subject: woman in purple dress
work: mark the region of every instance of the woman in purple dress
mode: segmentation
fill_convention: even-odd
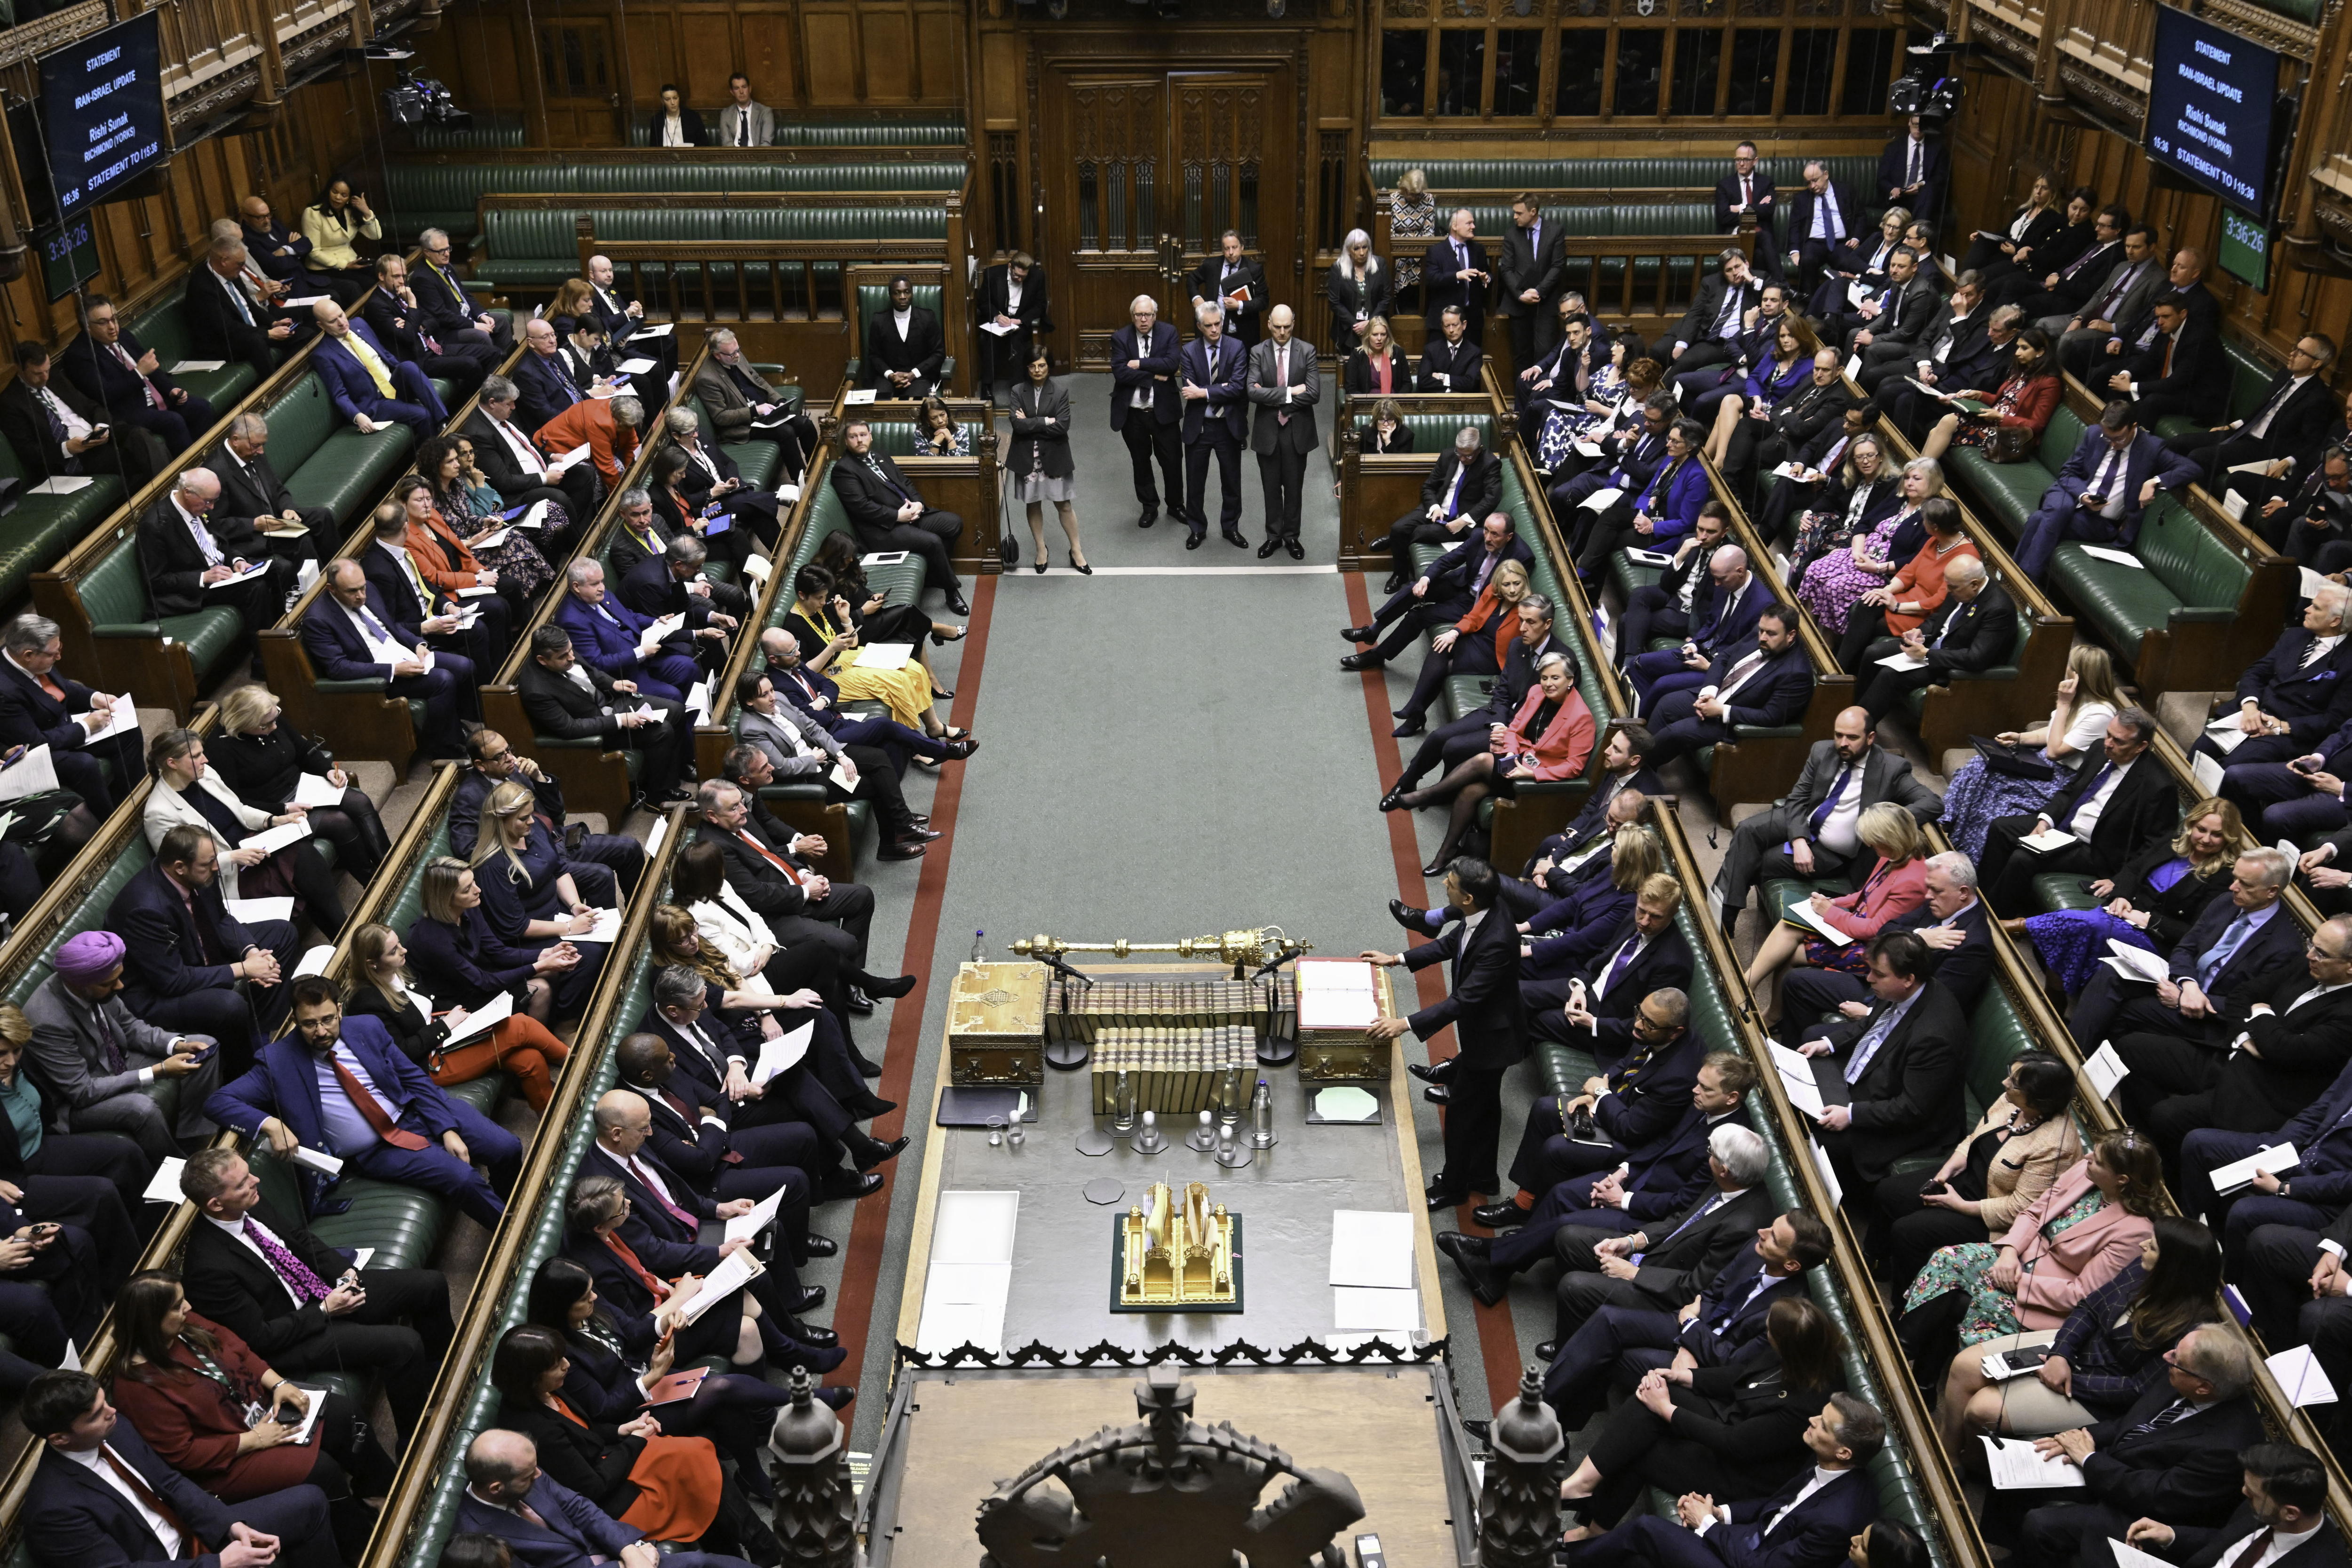
[[[1851,611],[1865,594],[1886,584],[1927,542],[1927,529],[1917,516],[1921,503],[1943,493],[1941,467],[1932,459],[1916,458],[1904,466],[1898,486],[1900,500],[1896,510],[1880,521],[1866,537],[1857,537],[1846,551],[1828,553],[1808,566],[1796,594],[1824,636],[1833,643],[1844,634]]]
[[[2149,952],[2164,952],[2180,942],[2209,901],[2229,889],[2242,825],[2235,805],[2217,798],[2201,801],[2186,812],[2180,833],[2168,843],[2153,847],[2109,879],[2092,880],[2087,890],[2103,903],[2096,908],[2050,912],[2004,923],[2004,928],[2030,938],[2045,968],[2073,997],[2092,979],[2112,940]]]

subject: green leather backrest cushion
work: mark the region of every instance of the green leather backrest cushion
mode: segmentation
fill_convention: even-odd
[[[889,289],[887,284],[861,282],[857,287],[857,307],[861,324],[889,310]],[[912,286],[912,304],[929,310],[936,317],[941,310],[942,288],[938,284],[919,283]]]
[[[2231,365],[2231,389],[2228,408],[2231,417],[2245,417],[2255,411],[2276,372],[2257,354],[2236,342],[2224,339],[2224,353]]]
[[[398,895],[386,909],[380,920],[403,936],[422,913],[421,890],[423,869],[435,858],[452,854],[446,810],[434,830],[427,852],[417,860],[415,872],[404,880]]]
[[[2044,432],[2038,452],[2039,459],[2053,476],[2068,461],[2081,442],[2086,428],[2084,421],[2072,411],[2062,405],[2054,411]]]
[[[68,938],[101,925],[112,901],[130,879],[149,864],[152,858],[143,832],[134,831],[126,837],[116,858],[88,895],[68,913],[57,931],[54,942],[39,959],[28,965],[5,993],[5,1001],[20,1007],[52,973],[48,956]]]
[[[812,500],[803,533],[790,560],[790,574],[795,577],[801,569],[813,562],[825,537],[833,532],[850,531],[852,527],[827,475]],[[776,626],[784,624],[793,608],[792,585],[788,581],[778,593],[769,624]]]
[[[315,374],[307,375],[266,411],[264,417],[270,429],[269,454],[274,469],[282,477],[292,477],[324,444],[341,424],[324,379]]]
[[[1597,192],[1663,189],[1709,190],[1731,170],[1727,157],[1675,158],[1511,159],[1375,159],[1369,162],[1372,183],[1383,192],[1393,189],[1407,168],[1420,166],[1441,203],[1448,199],[1448,192],[1479,191]],[[1822,159],[1833,178],[1851,188],[1865,188],[1874,177],[1876,154],[1849,154]],[[1762,159],[1759,166],[1782,192],[1791,194],[1802,185],[1802,158]]]
[[[78,584],[79,595],[92,624],[101,626],[142,623],[151,619],[151,603],[137,556],[135,533],[126,531],[125,538],[82,574]]]
[[[2214,535],[2213,531],[2168,495],[2160,495],[2144,512],[2141,531],[2134,553],[2188,605],[2236,605],[2252,574],[2250,565]]]
[[[1970,1126],[2003,1092],[2003,1085],[2011,1061],[2036,1045],[2032,1031],[2021,1021],[2005,992],[1997,984],[1990,986],[1971,1016],[1971,1047],[1965,1077]]]
[[[1415,455],[1433,454],[1442,457],[1450,448],[1460,429],[1466,426],[1478,429],[1483,447],[1492,448],[1492,417],[1486,414],[1407,412],[1401,424],[1413,432]],[[1359,411],[1368,411],[1373,400],[1358,400]]]
[[[165,368],[182,359],[192,357],[193,350],[183,317],[184,295],[176,291],[139,315],[131,322],[131,331],[146,348],[154,352]]]

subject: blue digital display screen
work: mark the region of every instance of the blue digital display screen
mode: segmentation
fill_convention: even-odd
[[[67,218],[98,202],[166,157],[166,144],[159,55],[158,12],[149,11],[40,59],[44,137],[58,212]]]

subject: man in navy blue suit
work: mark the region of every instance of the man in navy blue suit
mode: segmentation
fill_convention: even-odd
[[[654,619],[638,614],[607,594],[603,566],[593,558],[583,558],[567,567],[567,595],[556,612],[555,622],[569,633],[580,658],[619,680],[632,681],[639,692],[680,702],[699,678],[688,631],[682,626],[648,648],[646,639]]]
[[[319,976],[306,976],[292,983],[294,1031],[266,1047],[251,1070],[217,1089],[205,1107],[215,1121],[252,1139],[267,1138],[281,1158],[302,1147],[333,1155],[363,1175],[437,1194],[492,1229],[505,1211],[500,1194],[511,1188],[523,1153],[519,1141],[465,1103],[449,1098],[396,1047],[380,1019],[343,1014],[334,983]],[[301,1177],[313,1212],[327,1182],[322,1173],[304,1168]],[[490,1181],[474,1167],[477,1159],[490,1171]]]
[[[282,1026],[289,1005],[284,981],[299,957],[300,946],[292,923],[277,920],[243,924],[228,915],[217,885],[218,850],[212,836],[184,824],[164,834],[151,864],[132,876],[110,905],[104,926],[125,941],[124,1002],[140,1019],[181,1034],[207,1034],[222,1044],[225,1073],[242,1070],[253,1058],[259,1043]]]
[[[1545,1398],[1559,1413],[1564,1430],[1578,1430],[1597,1413],[1611,1381],[1631,1383],[1654,1367],[1727,1366],[1769,1352],[1763,1328],[1774,1300],[1803,1294],[1803,1270],[1830,1257],[1832,1246],[1828,1226],[1806,1211],[1790,1210],[1759,1229],[1708,1278],[1693,1300],[1676,1311],[1622,1304],[1602,1304],[1560,1342],[1545,1377]],[[1635,1263],[1634,1259],[1608,1257],[1609,1262]]]
[[[2251,1003],[2266,998],[2304,953],[2305,934],[2280,901],[2295,863],[2277,848],[2260,847],[2237,856],[2229,897],[2212,899],[2168,957],[2168,977],[2156,984],[2124,980],[2104,965],[2077,999],[2068,1026],[2088,1050],[2108,1038],[2137,1035],[2167,1037],[2225,1055]],[[2133,1072],[2144,1083],[2124,1100],[2126,1114],[2147,1110],[2176,1079],[2166,1069],[2173,1054],[2150,1052]],[[2182,1081],[2179,1092],[2196,1092],[2197,1084]]]
[[[449,414],[422,367],[396,358],[364,322],[353,322],[334,300],[321,300],[312,309],[324,338],[313,352],[313,363],[326,383],[338,415],[363,433],[371,433],[388,423],[406,426],[417,446],[435,437],[447,420]]]
[[[1719,1506],[1708,1494],[1688,1493],[1678,1500],[1675,1520],[1642,1512],[1600,1536],[1569,1542],[1560,1559],[1571,1568],[1611,1568],[1627,1562],[1643,1562],[1656,1568],[1823,1568],[1844,1561],[1850,1542],[1879,1516],[1878,1489],[1867,1468],[1885,1442],[1885,1421],[1873,1406],[1849,1394],[1834,1394],[1806,1427],[1804,1442],[1816,1462],[1768,1498]]]
[[[345,558],[328,567],[326,589],[305,613],[301,627],[302,643],[320,678],[330,680],[382,679],[388,694],[425,703],[425,745],[438,758],[457,757],[463,750],[460,719],[478,721],[480,717],[475,665],[464,656],[431,651],[416,626],[399,624],[357,562]]]
[[[663,1552],[636,1529],[618,1522],[588,1500],[546,1477],[540,1469],[535,1444],[520,1433],[493,1427],[479,1434],[467,1449],[465,1465],[468,1484],[457,1505],[457,1530],[490,1535],[506,1543],[515,1568],[583,1568],[615,1561],[621,1568],[751,1568],[743,1559],[698,1552]]]
[[[1765,728],[1795,722],[1809,703],[1813,687],[1812,671],[1796,634],[1797,611],[1775,602],[1759,614],[1755,647],[1745,652],[1727,647],[1711,665],[1705,686],[1667,694],[1650,716],[1654,740],[1652,767],[1661,768],[1670,760],[1731,739],[1734,725]]]
[[[1664,693],[1705,684],[1705,673],[1719,651],[1727,647],[1746,648],[1752,641],[1755,623],[1771,599],[1771,591],[1757,580],[1744,548],[1721,543],[1708,555],[1706,571],[1713,587],[1703,616],[1693,619],[1682,647],[1635,653],[1626,668],[1645,708]]]
[[[2232,727],[2242,739],[2225,751],[2210,733],[2200,737],[2195,751],[2223,762],[2226,768],[2285,762],[2302,754],[2352,717],[2352,639],[2346,637],[2351,593],[2340,584],[2326,584],[2305,604],[2299,626],[2284,631],[2269,653],[2248,668],[2237,683]]]
[[[1158,321],[1158,305],[1150,295],[1139,295],[1130,304],[1131,325],[1113,331],[1111,347],[1112,400],[1109,423],[1122,437],[1132,461],[1136,497],[1142,510],[1137,526],[1149,529],[1158,519],[1163,489],[1168,511],[1181,521],[1186,515],[1179,426],[1184,408],[1177,388],[1179,341],[1175,326]],[[1159,470],[1159,488],[1154,487],[1153,462]]]
[[[1213,454],[1219,467],[1220,534],[1236,547],[1249,544],[1238,526],[1243,503],[1240,458],[1247,404],[1247,354],[1243,347],[1224,336],[1224,314],[1221,307],[1207,303],[1198,310],[1199,333],[1179,354],[1179,395],[1183,405],[1181,439],[1186,450],[1186,549],[1197,549],[1206,534],[1205,502],[1208,466]]]
[[[2118,399],[2106,404],[2097,426],[2088,430],[2023,528],[2014,554],[2024,578],[2040,580],[2059,544],[2070,539],[2128,548],[2137,538],[2145,509],[2161,489],[2183,489],[2202,476],[2195,459],[2168,450],[2155,434],[2142,432],[2131,404]]]
[[[0,746],[48,744],[60,784],[80,795],[99,819],[110,815],[121,794],[127,794],[146,771],[137,728],[94,743],[89,737],[110,722],[110,706],[122,699],[96,692],[58,669],[62,656],[61,629],[57,623],[29,612],[12,620],[0,636]],[[111,763],[113,777],[110,786],[104,779],[100,762]]]
[[[218,417],[208,402],[181,386],[161,365],[156,355],[123,327],[116,306],[103,296],[91,295],[86,303],[86,342],[58,358],[68,378],[87,396],[104,405],[113,422],[139,426],[155,436],[171,454],[182,454]]]
[[[98,1380],[80,1371],[46,1372],[29,1384],[17,1411],[30,1434],[45,1446],[25,1499],[23,1540],[38,1568],[79,1568],[133,1563],[172,1563],[176,1568],[340,1568],[343,1561],[330,1526],[327,1496],[310,1483],[225,1504],[166,1465],[128,1423],[121,1422]]]

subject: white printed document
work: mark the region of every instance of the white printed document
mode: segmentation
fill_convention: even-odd
[[[862,647],[857,650],[856,668],[882,672],[889,672],[904,668],[912,658],[915,645],[905,643],[876,643]]]
[[[306,807],[341,807],[344,792],[343,786],[336,784],[324,775],[305,773],[300,775],[291,805]]]
[[[259,849],[267,853],[298,843],[312,835],[312,830],[307,820],[298,820],[262,831],[245,840],[240,847]]]
[[[2213,1168],[2209,1174],[2216,1194],[2227,1195],[2250,1185],[2257,1170],[2276,1176],[2299,1167],[2299,1153],[2291,1142],[2264,1148],[2241,1160]]]
[[[294,899],[288,897],[237,899],[224,898],[224,905],[231,917],[242,923],[278,921],[291,921],[293,915]]]
[[[704,1277],[700,1287],[679,1314],[682,1322],[691,1324],[719,1301],[765,1272],[764,1267],[747,1248],[729,1254]]]
[[[2110,938],[2108,944],[2111,953],[2100,960],[2124,979],[2153,984],[2163,982],[2169,977],[2168,963],[2162,954]]]
[[[813,1038],[814,1019],[763,1042],[758,1061],[750,1076],[754,1086],[763,1086],[773,1078],[795,1065],[806,1055]]]
[[[2062,1489],[2084,1486],[2084,1479],[2080,1468],[2062,1457],[2044,1457],[2036,1450],[2032,1440],[1982,1436],[1993,1487],[2001,1489]]]
[[[1412,1215],[1405,1212],[1360,1211],[1334,1210],[1328,1282],[1334,1287],[1362,1287],[1402,1289],[1414,1286]]]
[[[494,1028],[513,1015],[513,1000],[509,994],[501,992],[482,1006],[468,1012],[461,1022],[452,1026],[446,1044],[452,1047]]]

